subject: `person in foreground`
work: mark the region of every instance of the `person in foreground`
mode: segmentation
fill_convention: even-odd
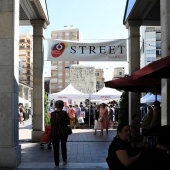
[[[63,163],[63,165],[66,165],[67,163],[67,147],[66,145],[68,137],[68,126],[70,122],[70,118],[67,113],[67,112],[62,110],[64,106],[64,102],[61,100],[59,100],[55,102],[55,106],[56,110],[51,113],[51,127],[52,129],[51,133],[52,141],[54,152],[55,170],[58,170],[59,168],[59,148],[59,144],[61,140],[61,148]]]
[[[170,150],[170,126],[166,126],[166,125],[160,127],[157,132],[157,142],[156,147],[152,148],[150,148],[142,152],[141,153],[139,160],[138,166],[137,170],[152,170],[150,169],[157,170],[161,170],[159,169],[165,170],[169,170],[170,168],[170,154],[168,154],[168,150]]]
[[[140,153],[138,153],[134,152],[129,141],[130,139],[130,128],[128,124],[126,124],[120,123],[117,128],[117,134],[114,138],[112,142],[109,147],[108,153],[108,157],[106,159],[107,164],[108,162],[109,170],[132,170],[133,168],[133,166],[138,159],[139,159]]]

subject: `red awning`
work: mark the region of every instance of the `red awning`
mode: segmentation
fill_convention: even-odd
[[[105,87],[115,88],[115,89],[127,91],[136,92],[153,92],[160,93],[161,89],[161,79],[159,78],[148,78],[134,79],[133,76],[127,76],[129,77],[125,77],[112,80],[104,82],[105,83]]]
[[[170,56],[168,56],[153,62],[147,65],[141,69],[135,72],[134,73],[133,75],[134,79],[143,78],[149,77],[152,78],[156,77],[157,78],[170,78]]]

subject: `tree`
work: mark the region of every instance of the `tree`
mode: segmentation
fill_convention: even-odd
[[[44,120],[45,126],[49,126],[50,124],[50,118],[48,114],[48,97],[44,91]]]
[[[124,91],[121,96],[120,99],[120,106],[119,121],[121,123],[128,123],[128,118],[129,106],[128,108],[129,99],[128,92],[126,91]]]

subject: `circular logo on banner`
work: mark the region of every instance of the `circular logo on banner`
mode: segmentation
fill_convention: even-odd
[[[58,43],[53,45],[51,49],[51,55],[55,58],[59,57],[64,51],[68,46],[67,43],[65,43],[61,42],[63,43]]]

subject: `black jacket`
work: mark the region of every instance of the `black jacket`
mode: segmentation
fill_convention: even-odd
[[[55,110],[55,111],[51,113],[51,121],[50,119],[51,123],[52,130],[51,134],[52,138],[54,136],[63,136],[68,135],[68,125],[70,121],[70,117],[68,116],[67,112],[62,110],[60,111]]]

